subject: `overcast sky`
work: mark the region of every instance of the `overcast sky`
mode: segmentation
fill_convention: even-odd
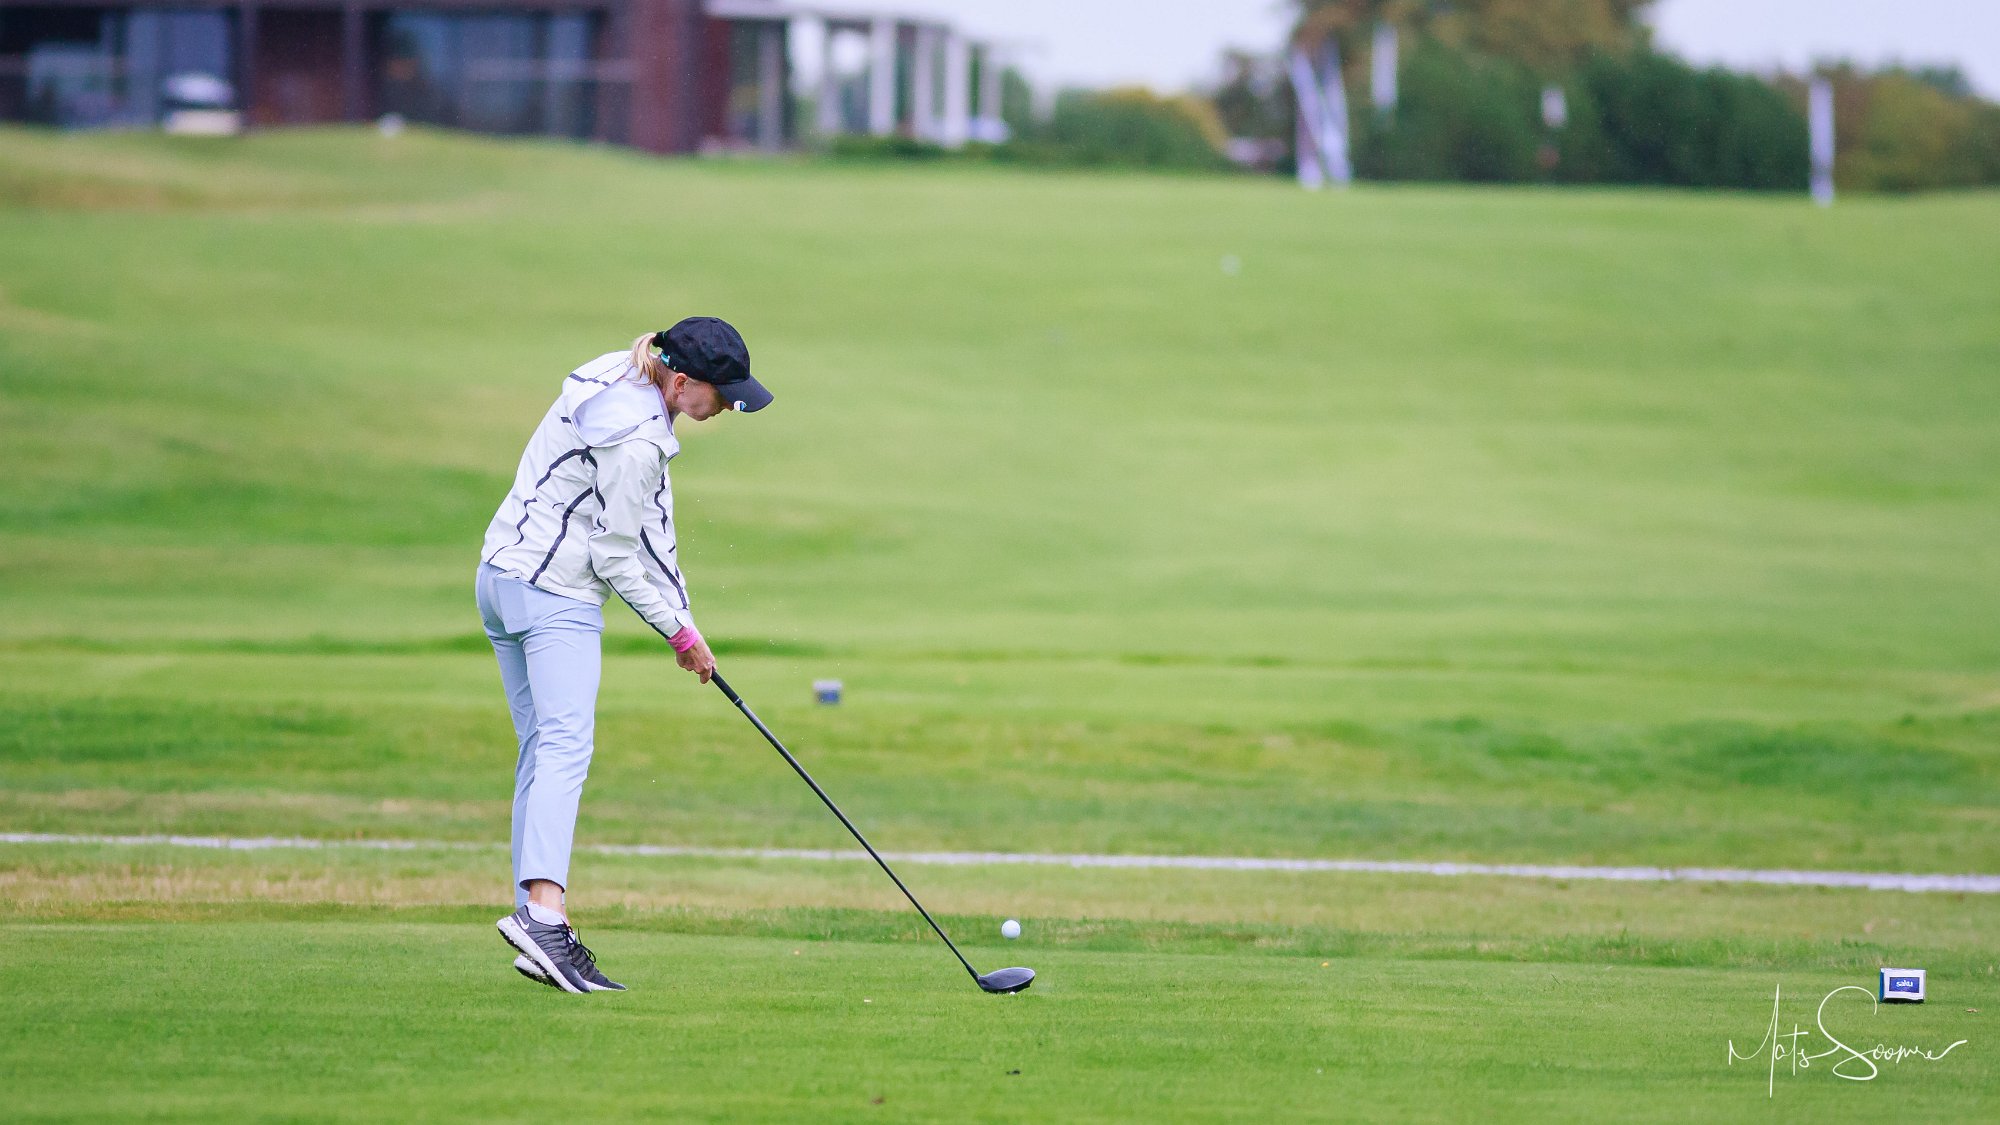
[[[1272,50],[1289,27],[1291,7],[1285,0],[882,0],[881,9],[946,16],[968,32],[1017,40],[1027,46],[1022,67],[1039,83],[1094,85],[1138,83],[1169,91],[1210,80],[1220,51],[1227,45]],[[1693,61],[1763,69],[1779,64],[1798,69],[1821,57],[1849,57],[1868,62],[1950,63],[1958,65],[1987,97],[2000,98],[2000,0],[1658,0],[1653,12],[1660,44]],[[832,0],[841,8],[873,9],[869,0]],[[801,62],[816,65],[816,50]]]

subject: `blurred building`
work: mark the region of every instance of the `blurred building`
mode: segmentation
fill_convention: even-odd
[[[267,2],[0,0],[0,119],[73,127],[154,127],[190,110],[235,110],[247,127],[372,120],[384,115],[480,132],[564,136],[667,152],[791,146],[807,133],[897,134],[948,145],[999,136],[999,69],[994,50],[933,19],[761,0],[273,0]],[[792,29],[799,22],[813,23],[821,47],[817,88],[802,99],[793,96]],[[842,70],[835,47],[858,45],[859,63]],[[209,91],[209,105],[184,105],[186,91]]]

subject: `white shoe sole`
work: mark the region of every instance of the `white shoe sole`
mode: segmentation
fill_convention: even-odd
[[[496,925],[503,938],[549,978],[547,982],[570,994],[585,994],[590,990],[574,986],[566,976],[559,971],[546,954],[509,915],[499,920]]]
[[[512,964],[514,969],[523,976],[534,982],[552,987],[556,987],[554,983],[541,968],[538,964],[523,955],[515,958]]]
[[[512,966],[524,977],[541,984],[556,987],[537,964],[524,956],[516,956]],[[589,992],[606,991],[618,992],[628,990],[621,988],[611,988],[586,979],[585,984]]]

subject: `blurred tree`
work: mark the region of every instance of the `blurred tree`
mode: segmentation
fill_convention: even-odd
[[[1226,155],[1241,167],[1294,172],[1293,153],[1296,107],[1281,57],[1255,54],[1238,50],[1225,50],[1221,60],[1222,80],[1208,98],[1228,139]]]
[[[1315,42],[1330,35],[1337,37],[1347,67],[1352,70],[1373,27],[1382,21],[1470,52],[1511,60],[1546,78],[1565,74],[1594,52],[1623,53],[1649,44],[1649,29],[1642,17],[1654,0],[1295,0],[1300,10],[1294,41]]]
[[[1696,70],[1680,60],[1643,49],[1620,55],[1600,54],[1587,57],[1570,83],[1571,125],[1565,131],[1559,177],[1574,182],[1606,182],[1802,191],[1806,183],[1808,160],[1804,115],[1783,92],[1756,78],[1719,69]]]
[[[1648,27],[1640,18],[1652,0],[1460,0],[1432,8],[1429,30],[1439,38],[1480,53],[1513,60],[1545,78],[1565,74],[1594,53],[1626,53],[1649,42]]]
[[[1357,172],[1367,178],[1390,179],[1492,181],[1524,181],[1536,178],[1541,126],[1538,117],[1539,81],[1522,66],[1507,60],[1476,55],[1432,39],[1419,39],[1402,60],[1400,101],[1393,122],[1369,114],[1361,124],[1354,145]]]
[[[1816,73],[1830,81],[1834,90],[1836,138],[1836,182],[1842,190],[1907,192],[1944,187],[2000,184],[2000,107],[1975,96],[1962,74],[1948,68],[1891,69],[1870,73],[1849,62],[1821,66]],[[1804,105],[1806,82],[1800,78],[1787,78],[1781,83],[1795,104]]]
[[[1591,58],[1604,54],[1628,55],[1648,48],[1650,30],[1641,17],[1653,0],[1294,0],[1300,13],[1291,41],[1308,45],[1331,40],[1337,45],[1347,83],[1358,89],[1369,61],[1374,27],[1385,22],[1403,30],[1399,104],[1394,120],[1366,120],[1355,129],[1357,170],[1363,175],[1426,178],[1531,179],[1554,174],[1567,158],[1563,147],[1538,124],[1540,85],[1569,75]]]
[[[1916,81],[1932,87],[1944,94],[1955,99],[1973,99],[1976,95],[1971,83],[1962,70],[1956,66],[1942,65],[1928,65],[1904,69],[1893,67],[1885,73],[1900,73]]]
[[[1000,103],[1001,117],[1013,136],[1023,136],[1033,132],[1037,125],[1032,87],[1017,68],[1007,67],[1002,71]]]
[[[1971,135],[1968,142],[1973,162],[1979,171],[1979,183],[1987,185],[2000,184],[2000,106],[1990,102],[1975,102]]]
[[[1836,154],[1837,179],[1856,189],[1907,192],[1931,187],[1972,185],[1981,182],[1981,162],[1973,145],[1976,121],[1971,101],[1954,98],[1909,74],[1891,72],[1877,76],[1871,82],[1857,145]]]
[[[1209,98],[1227,136],[1247,138],[1289,138],[1293,125],[1294,114],[1288,83],[1275,59],[1238,50],[1225,50],[1221,59],[1222,81]]]

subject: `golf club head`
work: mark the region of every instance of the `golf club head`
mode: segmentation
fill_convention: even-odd
[[[1035,976],[1034,969],[1023,967],[1011,967],[978,976],[977,981],[982,989],[990,993],[1012,993],[1022,991],[1030,986]]]

